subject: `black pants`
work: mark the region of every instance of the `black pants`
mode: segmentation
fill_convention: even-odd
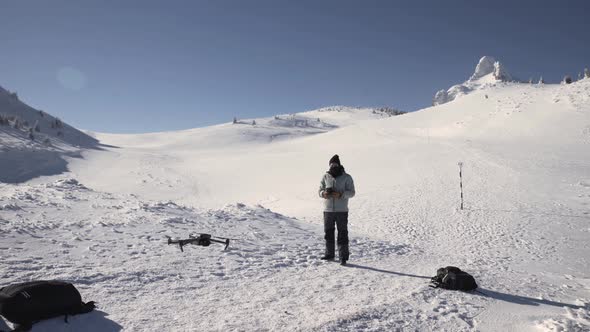
[[[348,222],[348,212],[324,212],[324,226],[326,245],[326,249],[325,254],[328,256],[335,256],[335,226],[338,228],[338,234],[337,241],[340,259],[348,260],[349,256],[349,245],[348,230],[347,226]]]

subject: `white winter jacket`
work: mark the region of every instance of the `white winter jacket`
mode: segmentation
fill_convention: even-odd
[[[320,197],[324,200],[324,212],[348,212],[348,199],[355,196],[355,190],[353,178],[348,174],[344,172],[343,174],[335,178],[329,173],[325,173],[321,180],[319,190],[318,192]],[[324,199],[321,195],[329,188],[333,188],[334,191],[343,194],[339,199],[334,198]]]

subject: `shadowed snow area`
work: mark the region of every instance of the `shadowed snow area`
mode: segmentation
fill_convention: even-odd
[[[567,85],[532,85],[498,81],[490,83],[441,105],[393,118],[373,113],[372,109],[333,108],[263,119],[251,119],[186,131],[131,135],[95,134],[101,143],[121,147],[81,151],[83,158],[69,158],[68,172],[19,184],[0,183],[0,275],[3,284],[41,279],[69,280],[79,288],[85,301],[97,301],[100,312],[72,317],[67,325],[61,317],[34,325],[33,331],[101,330],[206,331],[409,331],[587,331],[590,327],[590,227],[590,79]],[[357,195],[351,199],[349,224],[351,255],[348,267],[318,259],[323,253],[322,203],[316,192],[331,155],[337,154],[355,181]],[[458,266],[474,276],[483,294],[431,289],[427,283],[438,267]],[[228,250],[215,243],[208,247],[167,245],[167,236],[182,238],[203,232],[232,239]],[[464,210],[460,209],[458,162],[463,162]]]
[[[98,140],[72,127],[58,119],[40,110],[35,109],[22,102],[16,93],[12,93],[0,87],[0,182],[11,183],[21,183],[42,176],[62,174],[67,171],[67,158],[80,158],[80,152],[85,149],[102,149]]]

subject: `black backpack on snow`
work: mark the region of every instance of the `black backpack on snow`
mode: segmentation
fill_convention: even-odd
[[[30,327],[34,323],[38,321],[55,317],[65,315],[67,320],[67,315],[73,315],[91,312],[96,307],[92,301],[86,303],[82,302],[81,296],[77,289],[70,283],[59,281],[34,281],[17,284],[15,284],[0,288],[0,315],[4,316],[7,320],[23,327]]]
[[[431,278],[432,283],[431,287],[436,288],[441,288],[453,290],[471,291],[476,289],[478,287],[473,276],[463,271],[456,267],[448,266],[444,268],[439,268],[437,271],[437,275]]]

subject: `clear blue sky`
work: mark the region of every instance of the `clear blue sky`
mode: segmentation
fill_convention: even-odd
[[[26,103],[60,117],[76,127],[104,132],[145,132],[185,129],[230,121],[235,116],[242,118],[297,112],[330,105],[371,106],[390,106],[409,111],[429,106],[435,92],[468,79],[481,55],[492,55],[503,62],[512,74],[525,79],[542,75],[547,81],[558,82],[566,73],[574,76],[586,66],[590,68],[590,1],[392,1],[320,1],[257,0],[164,1],[72,0],[32,1],[0,1],[0,85],[19,94]]]

